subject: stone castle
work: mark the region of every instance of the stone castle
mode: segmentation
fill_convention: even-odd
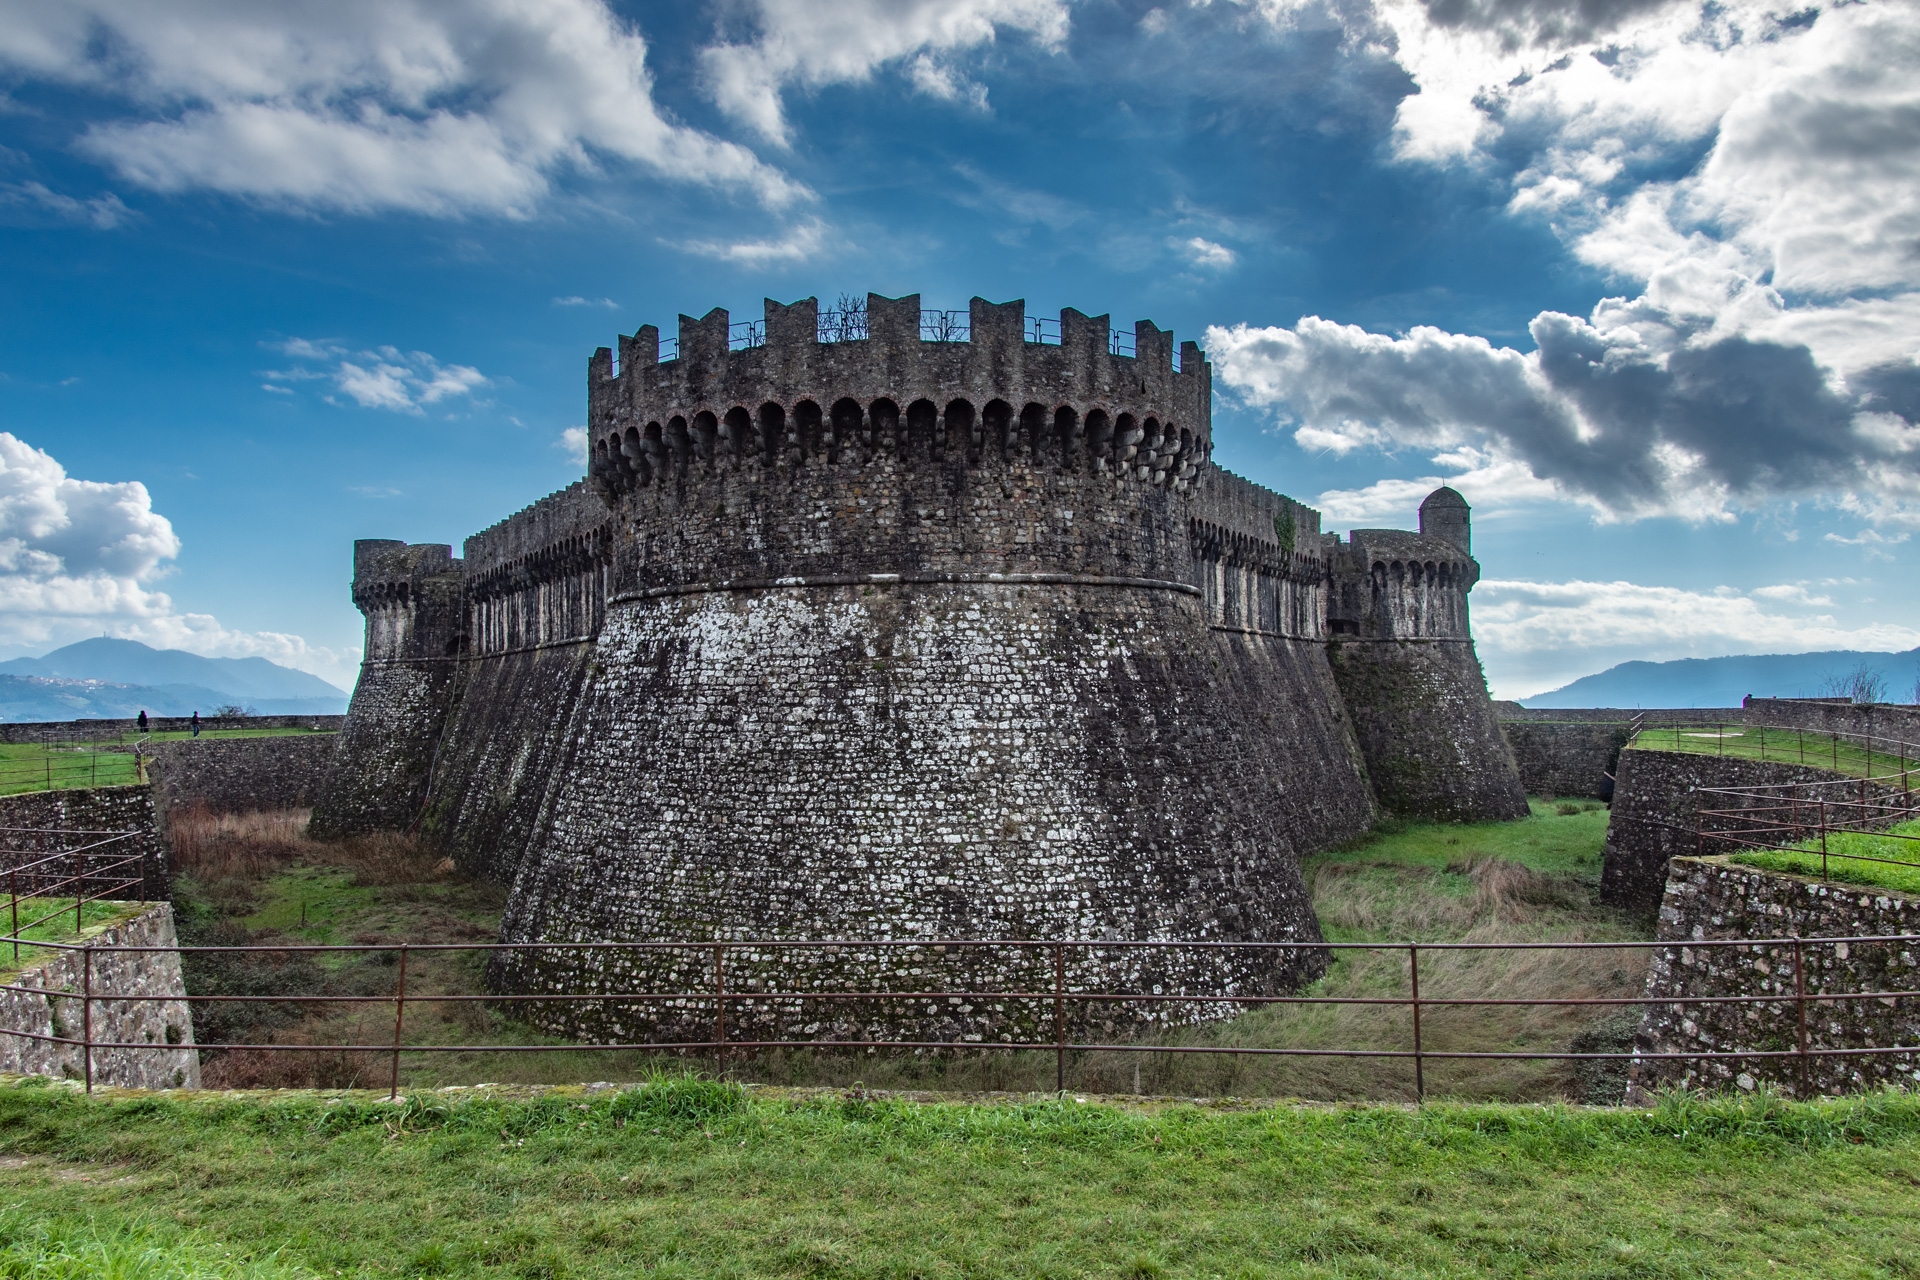
[[[1518,818],[1527,805],[1471,645],[1467,597],[1477,578],[1465,501],[1443,488],[1422,503],[1419,529],[1322,533],[1319,513],[1212,463],[1211,373],[1200,348],[1141,320],[1128,340],[1103,317],[1063,311],[1056,329],[1027,320],[1023,303],[972,302],[969,315],[922,312],[918,298],[868,297],[864,314],[766,302],[762,325],[683,316],[668,359],[653,325],[594,353],[588,366],[589,464],[584,479],[451,548],[376,540],[355,543],[353,598],[368,620],[364,666],[312,828],[320,836],[383,828],[424,830],[466,869],[511,885],[503,941],[1049,938],[1300,942],[1295,951],[1167,953],[1137,947],[1084,958],[1074,981],[1104,990],[1266,991],[1291,987],[1325,965],[1299,859],[1364,832],[1382,810],[1453,819]],[[711,962],[662,950],[584,961],[555,952],[504,952],[490,975],[500,991],[578,991],[692,975]],[[665,1010],[537,1009],[556,1028],[645,1038],[684,1031]],[[1020,1013],[928,1012],[913,1024],[932,1036],[1017,1031]],[[887,1019],[841,1009],[824,1024],[840,1033]],[[965,981],[1025,980],[969,968]]]

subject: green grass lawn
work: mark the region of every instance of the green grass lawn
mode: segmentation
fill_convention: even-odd
[[[0,1273],[17,1276],[300,1276],[1005,1278],[1152,1277],[1912,1277],[1920,1273],[1920,1099],[1896,1093],[1819,1103],[1671,1098],[1650,1112],[1500,1105],[1221,1108],[1112,1105],[1089,1099],[923,1104],[849,1091],[802,1094],[665,1078],[634,1090],[477,1091],[411,1095],[396,1107],[363,1095],[103,1096],[89,1100],[62,1086],[0,1087]],[[32,1260],[91,1251],[104,1262],[93,1268]],[[141,1269],[105,1265],[144,1254]]]
[[[138,775],[136,757],[130,752],[112,752],[95,750],[80,744],[0,744],[0,795],[51,790],[130,785],[142,780]]]
[[[1827,837],[1827,856],[1823,861],[1817,840],[1799,845],[1790,850],[1730,854],[1730,860],[1742,865],[1853,884],[1888,888],[1911,894],[1920,894],[1920,864],[1920,845],[1920,820],[1893,825],[1886,835],[1854,832],[1831,834]],[[1901,865],[1868,859],[1900,859],[1910,865]],[[1898,840],[1890,836],[1910,837]]]
[[[1900,753],[1875,743],[1871,751],[1861,744],[1831,735],[1781,728],[1746,725],[1730,725],[1713,727],[1644,728],[1629,749],[1666,750],[1800,764],[1857,777],[1882,777],[1909,769],[1920,771],[1920,755]]]
[[[31,941],[68,943],[84,942],[121,923],[134,918],[148,909],[144,902],[90,901],[81,906],[81,926],[76,933],[74,918],[74,899],[35,897],[17,903],[19,933],[14,932],[14,903],[0,910],[0,933],[13,940],[0,945],[0,981],[11,981],[21,970],[54,957],[58,953],[49,948],[24,945]]]
[[[193,738],[189,731],[142,734],[132,732],[98,741],[0,744],[0,795],[50,790],[129,785],[145,780],[138,775],[136,757],[128,750],[101,750],[102,746],[128,746],[140,741],[175,741]],[[320,731],[297,727],[280,728],[206,729],[199,736],[201,740],[293,736],[306,736]]]

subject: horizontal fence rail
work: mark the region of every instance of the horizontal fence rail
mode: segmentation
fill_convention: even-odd
[[[1882,735],[1740,723],[1665,720],[1650,722],[1638,715],[1629,724],[1628,746],[1799,764],[1876,780],[1920,770],[1920,744]]]
[[[1821,1059],[1920,1055],[1920,1044],[1812,1044],[1808,1014],[1874,1000],[1895,1006],[1920,998],[1915,990],[1810,991],[1804,975],[1810,951],[1836,947],[1914,947],[1912,935],[1716,940],[1528,943],[1404,942],[1196,942],[1099,940],[885,939],[543,943],[390,943],[345,945],[183,946],[78,945],[11,940],[53,951],[85,953],[88,978],[81,1038],[0,1027],[1,1034],[80,1048],[91,1090],[94,1052],[178,1052],[178,1046],[94,1038],[94,1005],[183,1001],[191,1006],[392,1007],[392,1037],[331,1043],[201,1043],[199,1050],[377,1055],[387,1060],[390,1096],[398,1096],[401,1056],[425,1054],[602,1052],[616,1050],[713,1054],[724,1064],[730,1054],[774,1050],[989,1052],[1037,1051],[1054,1054],[1056,1088],[1065,1089],[1068,1055],[1094,1053],[1397,1060],[1412,1065],[1415,1095],[1424,1100],[1429,1062],[1524,1060],[1565,1062],[1792,1061],[1806,1094],[1809,1063]],[[1422,994],[1422,959],[1454,952],[1680,952],[1683,948],[1792,954],[1794,991],[1752,994],[1501,997]],[[1423,1030],[1423,1016],[1461,1008],[1689,1008],[1719,1005],[1767,1006],[1796,1012],[1800,1034],[1791,1048],[1711,1049],[1683,1052],[1435,1048]],[[1409,1039],[1402,1047],[1302,1047],[1128,1042],[1072,1035],[1074,1014],[1115,1005],[1207,1007],[1362,1006],[1406,1010]],[[1075,962],[1129,954],[1226,951],[1270,955],[1360,952],[1404,955],[1404,993],[1352,996],[1209,990],[1118,990],[1086,985]],[[96,956],[154,954],[176,956],[307,955],[336,961],[355,954],[380,954],[396,962],[393,990],[374,994],[153,995],[104,989],[92,976]],[[707,974],[706,981],[664,989],[471,993],[409,990],[409,957],[455,954],[581,957],[611,953],[681,955]],[[541,1005],[627,1009],[671,1006],[702,1018],[698,1033],[673,1038],[581,1040],[552,1044],[407,1042],[407,1010],[425,1004]],[[746,1018],[804,1018],[796,1009],[809,1002],[868,1002],[879,1006],[1022,1000],[1044,1013],[1024,1036],[953,1038],[741,1034]],[[812,987],[741,974],[739,961],[814,954],[834,958],[891,952],[943,956],[982,951],[1021,957],[1049,980],[1001,990],[939,985]],[[0,990],[47,995],[36,988],[0,983]],[[774,976],[795,977],[796,958]],[[897,1018],[911,1023],[918,1015],[908,1007]]]
[[[23,933],[63,918],[71,910],[75,938],[84,930],[83,913],[88,903],[139,896],[147,881],[148,861],[137,831],[0,828],[0,866],[4,866],[8,891],[13,959],[20,960],[22,947],[46,946],[52,940],[23,939]],[[61,904],[49,911],[56,899]]]

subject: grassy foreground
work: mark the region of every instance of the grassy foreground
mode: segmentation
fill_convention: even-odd
[[[689,1078],[660,1078],[640,1088],[421,1094],[393,1106],[366,1095],[82,1096],[59,1085],[0,1089],[0,1275],[186,1276],[1133,1277],[1767,1276],[1902,1277],[1920,1276],[1920,1099],[1898,1093],[1819,1103],[1673,1097],[1647,1112],[1505,1105],[1233,1109],[1184,1105],[1124,1107],[1075,1100],[928,1104],[849,1093],[780,1094]],[[58,1261],[94,1249],[95,1270]]]
[[[1907,755],[1895,750],[1891,742],[1867,744],[1833,735],[1778,727],[1720,725],[1644,728],[1630,749],[1675,751],[1806,765],[1856,777],[1883,777],[1911,769],[1920,770],[1920,763],[1909,747]]]

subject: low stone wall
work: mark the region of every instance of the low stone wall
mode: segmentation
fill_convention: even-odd
[[[340,735],[323,733],[272,737],[159,741],[149,744],[149,775],[161,808],[170,809],[198,803],[225,812],[312,806],[316,800]]]
[[[1619,756],[1630,735],[1627,723],[1503,720],[1500,727],[1516,762],[1523,786],[1529,795],[1609,798],[1612,792],[1607,776],[1615,773]]]
[[[1745,723],[1747,712],[1741,708],[1528,708],[1512,701],[1503,700],[1494,702],[1495,713],[1502,722],[1517,721],[1561,723],[1628,723],[1639,717],[1647,726],[1710,723]]]
[[[91,1049],[93,1083],[134,1088],[199,1088],[199,1061],[178,951],[134,952],[102,950],[113,947],[177,947],[171,905],[156,902],[145,912],[84,939],[93,952],[66,951],[9,976],[0,988],[0,1071],[83,1079],[86,1074],[85,1047],[32,1036],[80,1039],[90,1020],[90,1040],[97,1045],[155,1046]],[[84,1003],[80,993],[90,990],[95,998]],[[137,1000],[115,999],[129,996],[166,998]]]
[[[136,718],[42,722],[0,723],[0,743],[97,741],[115,739],[140,730]],[[201,730],[234,729],[300,728],[324,732],[338,732],[345,723],[345,715],[258,715],[231,719],[201,718]],[[191,717],[156,717],[149,717],[149,732],[189,732],[192,726]]]
[[[1868,735],[1920,746],[1920,707],[1891,704],[1856,704],[1842,700],[1812,699],[1773,699],[1748,697],[1745,710],[1748,723],[1796,728],[1814,731]]]
[[[72,831],[138,831],[129,851],[145,855],[145,876],[141,888],[108,896],[160,902],[171,898],[168,848],[162,836],[150,786],[144,785],[36,792],[0,797],[0,830],[0,854],[0,873],[73,846],[73,840],[61,833]]]
[[[1782,786],[1795,783],[1832,781],[1841,776],[1825,770],[1795,764],[1636,748],[1621,753],[1603,858],[1601,901],[1631,910],[1650,913],[1660,908],[1670,859],[1700,852],[1695,834],[1697,802],[1693,793],[1698,788]]]
[[[1920,1052],[1880,1056],[1818,1056],[1817,1050],[1920,1045],[1920,899],[1883,889],[1823,882],[1736,865],[1719,858],[1674,858],[1660,912],[1657,939],[1670,944],[1654,954],[1646,986],[1647,1011],[1635,1039],[1636,1054],[1794,1052],[1794,1056],[1695,1060],[1639,1058],[1629,1068],[1629,1101],[1644,1102],[1649,1091],[1664,1086],[1757,1088],[1762,1082],[1789,1093],[1810,1095],[1840,1093],[1889,1083],[1920,1085]],[[1805,975],[1796,982],[1794,945],[1703,947],[1689,943],[1720,939],[1895,937],[1896,943],[1805,942],[1799,947]],[[1819,997],[1877,992],[1916,992],[1913,998],[1826,1000]],[[1755,1003],[1701,1004],[1688,1000],[1724,996],[1777,996]],[[1798,1056],[1802,983],[1805,991],[1806,1058]]]

